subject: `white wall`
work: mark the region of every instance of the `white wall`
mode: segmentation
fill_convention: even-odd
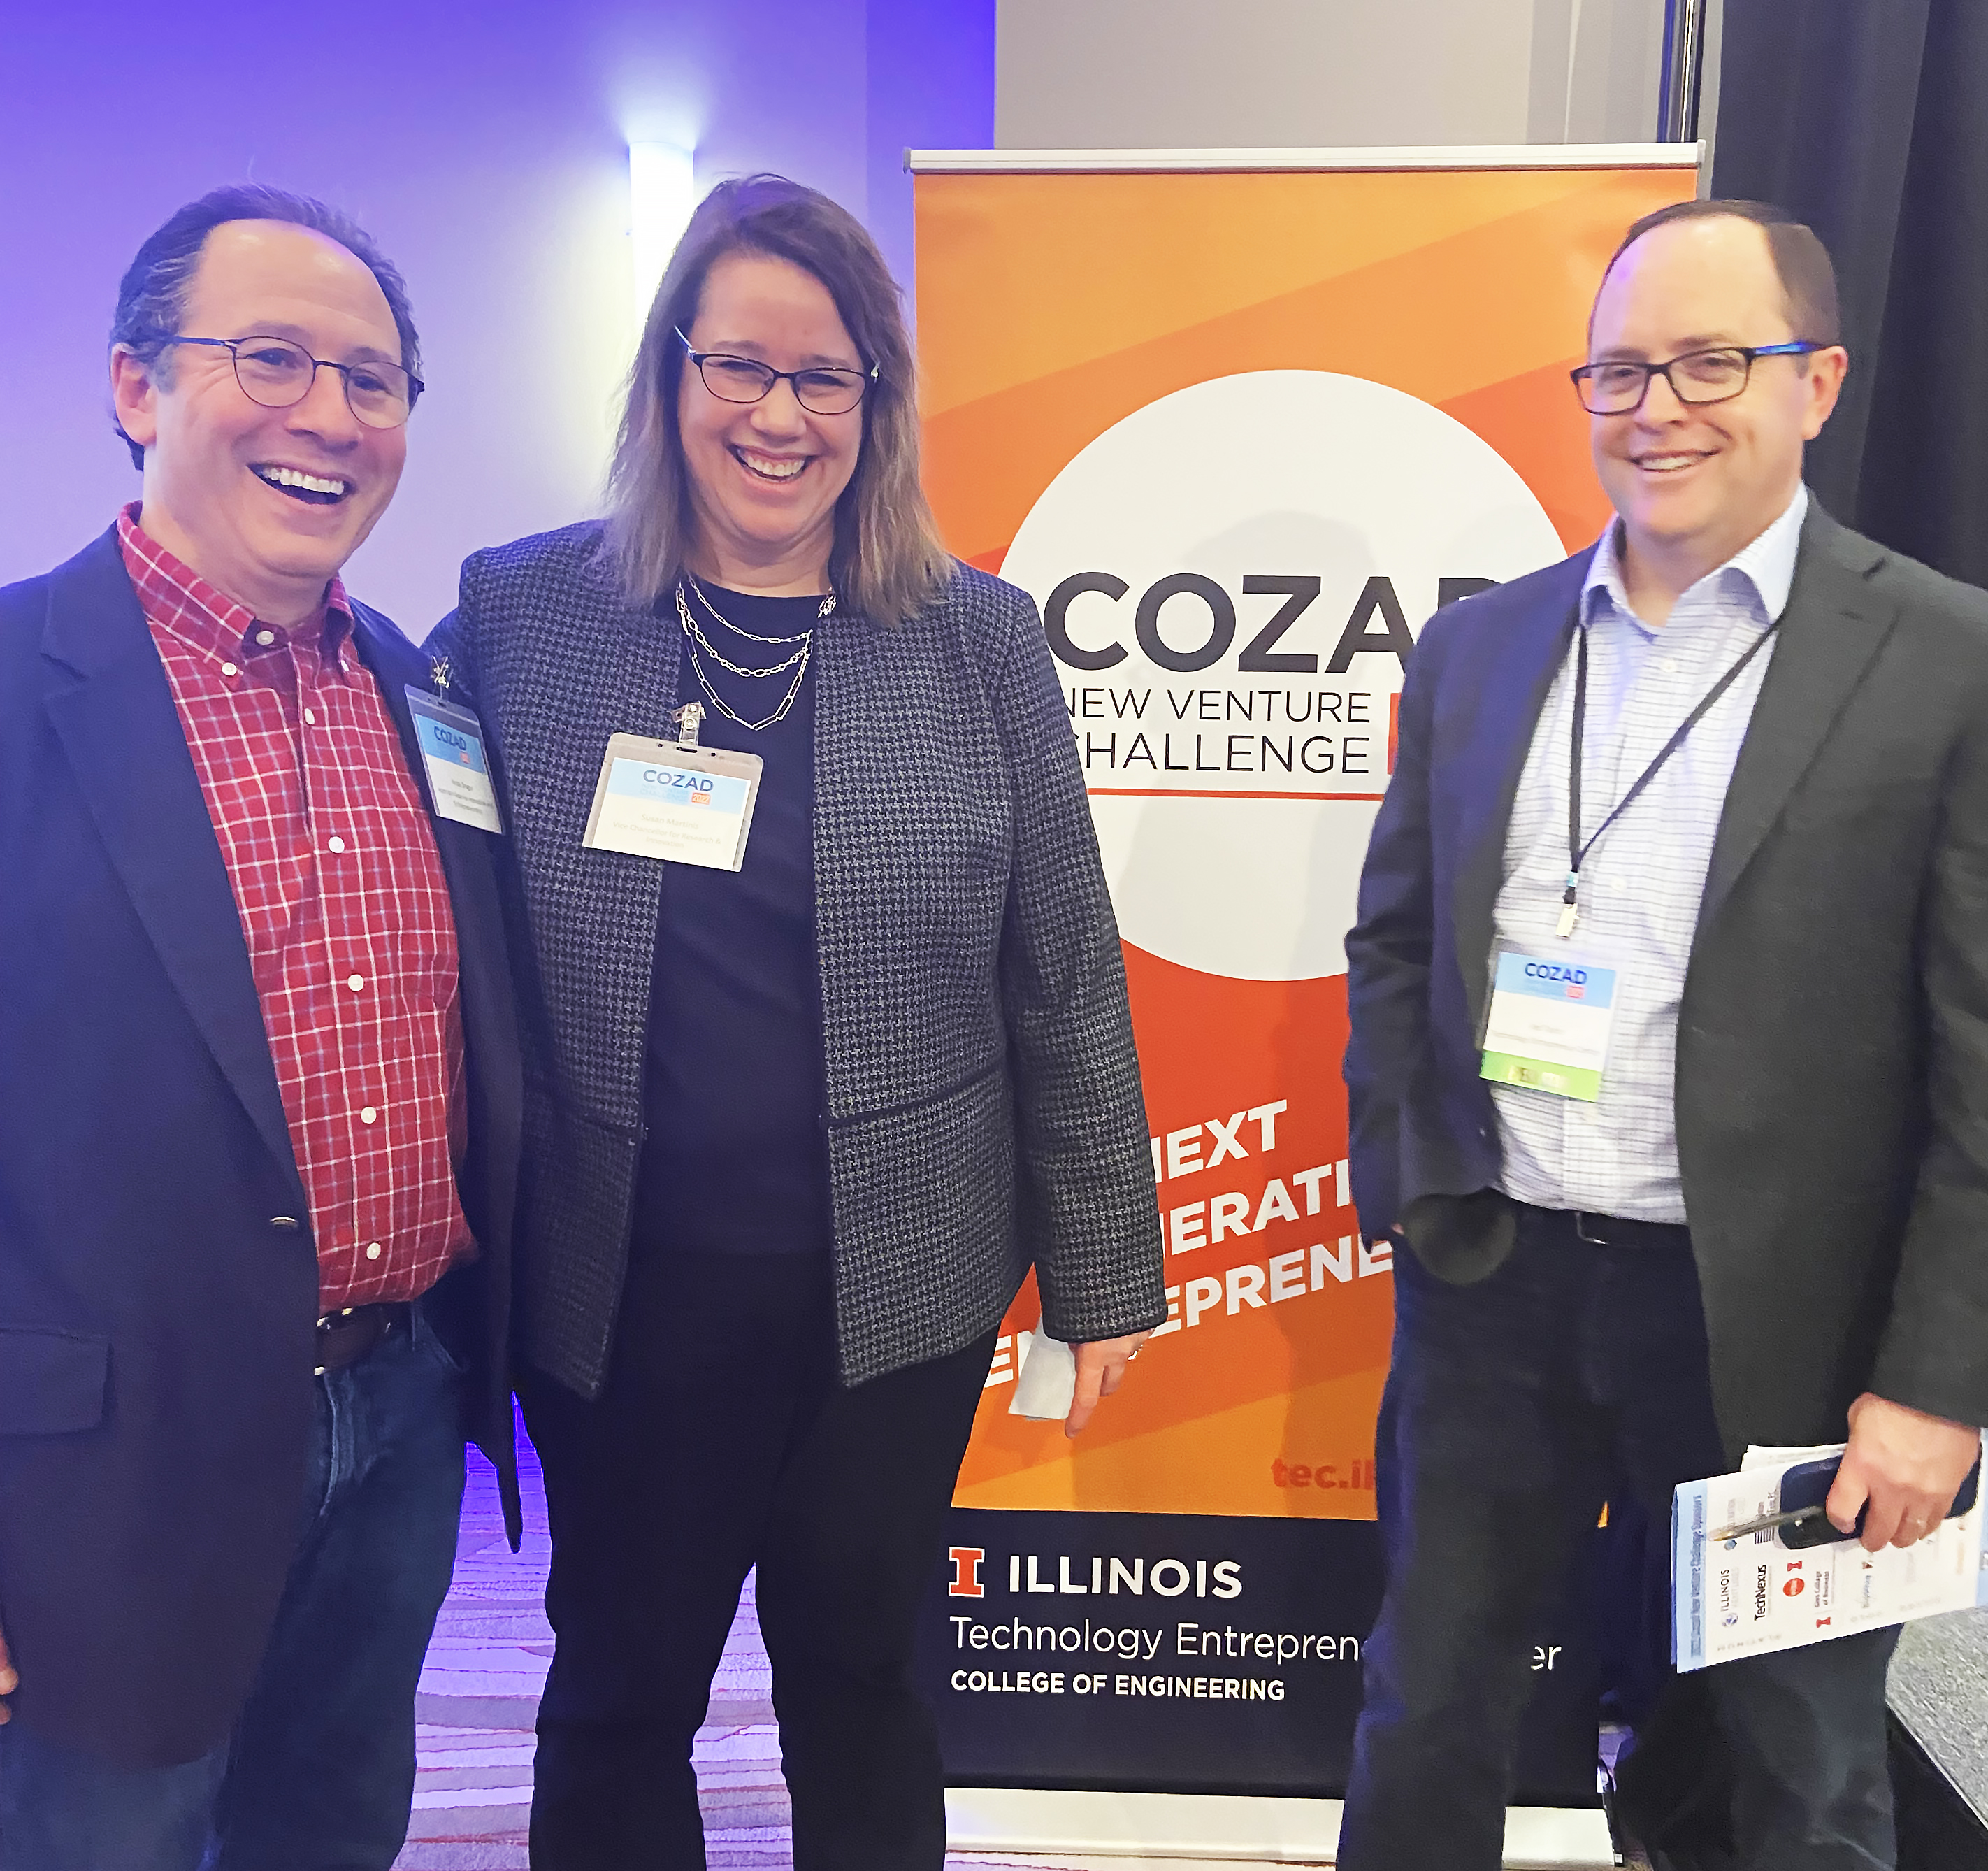
[[[1655,134],[1665,13],[1662,0],[1000,0],[996,141],[1005,147],[1312,146],[1647,140]]]

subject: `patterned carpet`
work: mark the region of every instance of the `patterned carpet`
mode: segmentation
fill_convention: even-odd
[[[541,1605],[549,1551],[541,1480],[535,1456],[520,1436],[526,1532],[522,1552],[513,1556],[505,1544],[492,1472],[472,1449],[452,1588],[441,1613],[423,1673],[418,1708],[420,1764],[412,1824],[397,1871],[523,1871],[530,1793],[533,1714],[553,1646]],[[788,1815],[770,1699],[770,1679],[749,1582],[714,1687],[707,1723],[698,1737],[695,1754],[712,1871],[790,1871]],[[973,1854],[948,1859],[949,1868],[1006,1867],[1012,1871],[1132,1871],[1155,1861],[1120,1858],[1094,1860]]]

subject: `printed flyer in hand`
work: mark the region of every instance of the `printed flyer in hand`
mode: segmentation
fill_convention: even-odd
[[[1988,1572],[1984,1572],[1983,1504],[1978,1490],[1966,1511],[1947,1520],[1915,1545],[1868,1552],[1853,1538],[1803,1546],[1797,1528],[1770,1528],[1719,1541],[1714,1534],[1783,1511],[1783,1489],[1790,1477],[1843,1453],[1843,1444],[1806,1448],[1754,1448],[1739,1473],[1679,1485],[1675,1492],[1673,1517],[1673,1661],[1681,1672],[1988,1602]]]

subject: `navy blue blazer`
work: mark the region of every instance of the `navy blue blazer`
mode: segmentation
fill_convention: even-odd
[[[1715,1397],[1728,1447],[1841,1439],[1847,1406],[1864,1389],[1959,1422],[1988,1423],[1988,597],[1848,531],[1812,505],[1777,642],[1726,797],[1700,905],[1679,1019],[1675,1099],[1679,1161],[1710,1341]],[[1347,1054],[1354,1199],[1370,1237],[1400,1224],[1423,1264],[1458,1284],[1488,1277],[1513,1247],[1511,1213],[1496,1198],[1501,1152],[1490,1090],[1478,1075],[1497,894],[1512,805],[1537,722],[1569,642],[1587,553],[1440,611],[1424,631],[1401,698],[1397,764],[1371,837],[1348,951],[1351,1040]]]
[[[225,1737],[252,1685],[296,1541],[312,1420],[318,1270],[313,1237],[232,889],[165,675],[111,529],[55,571],[0,590],[0,1622],[21,1673],[15,1717],[51,1739],[134,1767],[194,1759]],[[516,1525],[507,1356],[509,1260],[521,1094],[515,1018],[489,835],[443,820],[434,826],[459,934],[471,1144],[458,1181],[481,1257],[435,1289],[442,1335],[472,1369],[470,1426],[501,1470]],[[403,689],[427,680],[428,661],[384,618],[355,606],[358,650],[379,681],[427,797]]]

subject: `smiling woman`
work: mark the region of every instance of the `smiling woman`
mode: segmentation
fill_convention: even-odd
[[[682,571],[691,531],[717,529],[759,557],[770,546],[795,563],[818,557],[846,602],[879,621],[901,622],[936,597],[951,569],[919,482],[914,358],[898,309],[898,291],[864,229],[831,201],[776,178],[755,178],[715,189],[695,214],[658,286],[634,365],[612,475],[611,543],[631,590],[651,598],[669,589]],[[806,484],[775,505],[752,506],[748,488],[791,482]]]
[[[1041,625],[1026,595],[945,555],[918,482],[915,367],[894,283],[862,227],[823,196],[775,177],[724,184],[698,208],[658,290],[631,380],[607,521],[476,554],[465,567],[461,606],[430,641],[472,692],[499,756],[513,844],[512,926],[532,931],[520,1295],[521,1395],[545,1468],[554,1548],[546,1605],[559,1642],[539,1717],[532,1862],[566,1869],[704,1860],[690,1748],[746,1572],[756,1565],[800,1863],[936,1871],[944,1856],[943,1779],[932,1720],[908,1680],[912,1628],[1003,1311],[1033,1265],[1050,1334],[1077,1346],[1076,1433],[1165,1309],[1155,1188],[1119,947],[1072,737]]]

